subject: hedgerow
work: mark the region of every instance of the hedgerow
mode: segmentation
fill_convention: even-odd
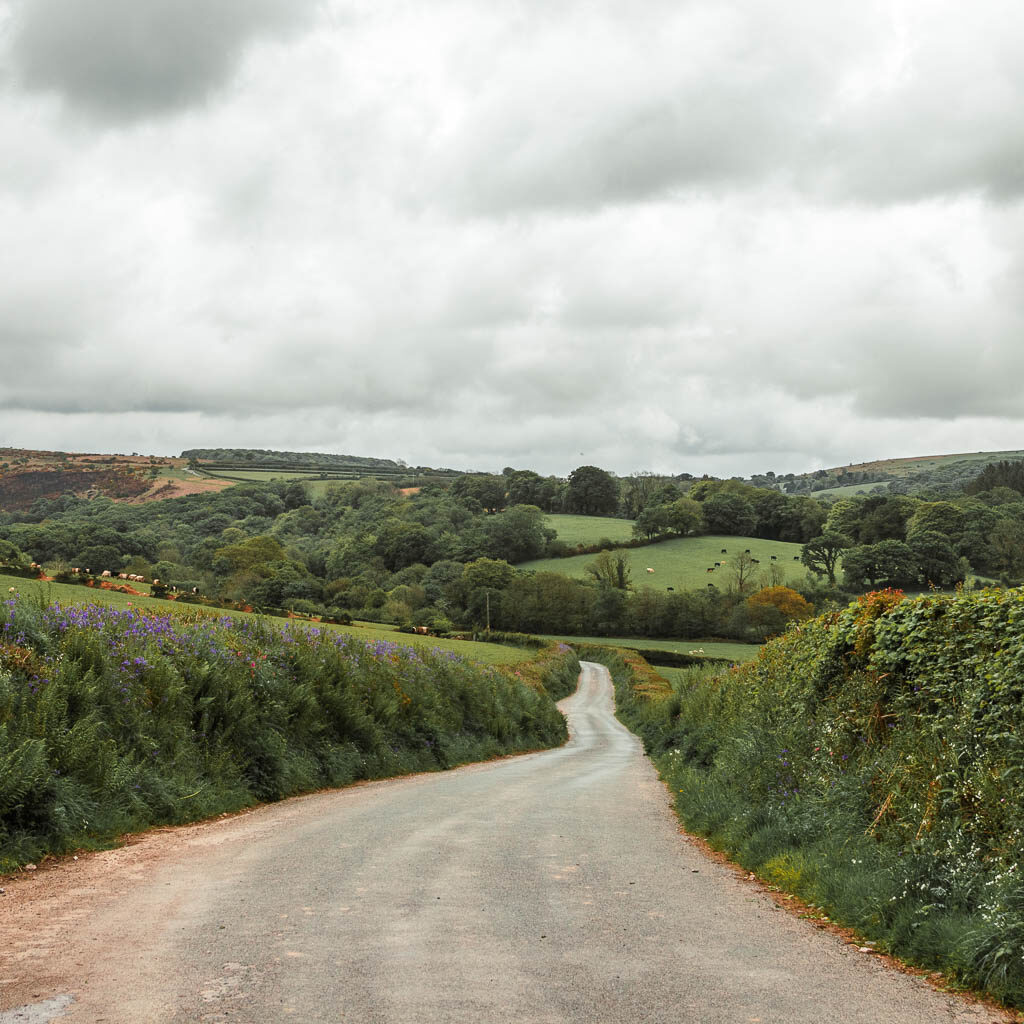
[[[521,680],[438,649],[430,653],[382,641],[372,644],[320,628],[281,628],[259,621],[195,614],[154,615],[133,607],[41,605],[14,598],[0,603],[0,871],[46,854],[110,841],[121,833],[157,823],[183,822],[302,792],[353,781],[448,767],[501,754],[556,745],[566,738],[565,723],[543,685],[549,681],[557,694],[577,665],[572,651],[553,650]]]
[[[672,690],[653,690],[622,662],[612,667],[620,716],[640,734],[671,788],[684,823],[752,870],[913,962],[943,970],[956,981],[987,991],[1011,1005],[1024,1006],[1024,807],[1019,795],[1024,776],[1024,589],[904,598],[898,590],[869,594],[842,611],[802,624],[765,647],[758,661],[715,675],[694,671]]]

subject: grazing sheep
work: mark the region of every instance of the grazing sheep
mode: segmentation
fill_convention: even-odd
[[[771,560],[775,561],[776,559],[777,561],[777,556],[775,555],[771,555]]]
[[[77,567],[75,567],[70,570],[72,574],[79,574],[81,570]]]
[[[650,574],[653,574],[655,570],[650,567],[646,567],[646,572]]]
[[[160,584],[160,580],[155,578],[152,582],[154,586],[155,585],[159,585]]]
[[[715,571],[714,567],[709,567],[705,570],[709,573],[713,573]]]
[[[109,578],[113,575],[110,570],[103,570],[101,573],[101,578]]]
[[[129,577],[127,573],[119,573],[118,575],[118,579],[127,581]]]
[[[720,562],[716,562],[715,564],[715,568],[716,568],[720,567],[722,563]]]
[[[745,549],[745,553],[748,554],[752,553],[751,552],[751,549]]]
[[[728,553],[727,552],[727,549],[721,549],[721,553],[724,554]]]

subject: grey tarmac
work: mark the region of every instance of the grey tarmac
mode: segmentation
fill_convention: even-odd
[[[562,702],[572,737],[563,748],[438,773],[372,783],[296,799],[211,823],[151,833],[132,846],[58,864],[7,886],[0,913],[0,1024],[21,1020],[97,1022],[343,1022],[364,1024],[526,1024],[676,1022],[688,1024],[912,1024],[1006,1020],[995,1011],[940,992],[781,910],[754,886],[707,857],[678,830],[667,793],[637,741],[613,716],[611,682],[602,666],[585,664],[578,693]]]

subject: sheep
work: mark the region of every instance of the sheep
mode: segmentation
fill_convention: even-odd
[[[76,567],[74,567],[70,569],[71,573],[76,575],[80,573],[80,568]]]
[[[647,567],[645,571],[649,574],[653,574],[655,570],[651,567]]]
[[[153,585],[158,585],[160,584],[160,580],[155,578],[152,580]]]
[[[110,570],[103,570],[101,573],[101,578],[109,578],[113,575]]]
[[[714,567],[708,567],[705,572],[712,573],[715,571]]]
[[[720,567],[722,563],[720,562],[716,562],[715,564],[715,568],[716,568]]]
[[[751,552],[751,549],[745,549],[745,553],[748,554],[752,553]]]
[[[119,573],[118,575],[118,579],[127,581],[129,577],[127,573]]]
[[[727,554],[727,549],[721,549],[721,553],[723,554]]]
[[[777,560],[777,556],[775,555],[771,555],[770,557],[772,561],[773,561]]]
[[[792,557],[794,558],[793,559],[797,561],[800,561],[800,556],[796,555]]]

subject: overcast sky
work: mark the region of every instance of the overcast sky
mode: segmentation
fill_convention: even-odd
[[[0,0],[0,446],[172,454],[200,445],[345,452],[462,468],[528,467],[563,475],[585,461],[616,471],[795,472],[878,457],[1024,447],[1024,9],[1018,0],[707,0],[508,0],[310,0]]]

